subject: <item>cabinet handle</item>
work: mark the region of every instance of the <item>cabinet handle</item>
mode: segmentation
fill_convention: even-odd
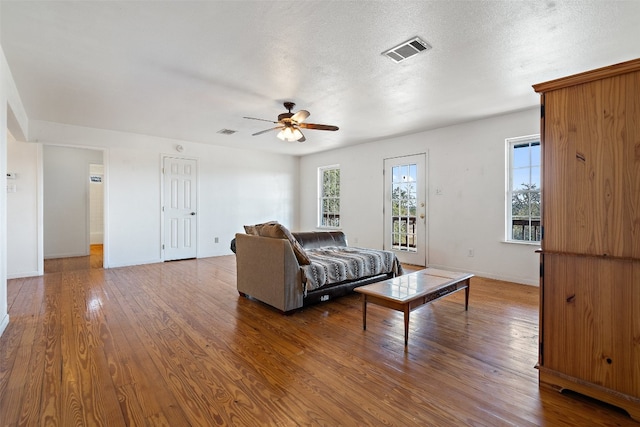
[[[575,294],[570,296],[566,299],[566,302],[570,303],[574,301],[575,299]]]

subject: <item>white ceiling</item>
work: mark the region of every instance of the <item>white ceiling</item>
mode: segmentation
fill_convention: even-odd
[[[106,1],[0,1],[0,40],[29,118],[213,144],[299,155],[426,130],[535,106],[539,100],[530,85],[640,57],[640,1],[537,1]],[[307,122],[338,125],[339,132],[307,130],[305,143],[279,141],[275,132],[253,137],[252,133],[271,127],[269,123],[243,119],[247,116],[276,120],[288,99],[312,113]],[[397,65],[380,53],[418,35],[434,48]],[[224,128],[239,131],[231,136],[215,133]]]

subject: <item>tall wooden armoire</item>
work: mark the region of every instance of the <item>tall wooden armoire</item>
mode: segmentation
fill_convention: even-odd
[[[541,140],[543,161],[542,202],[542,223],[543,231],[541,255],[539,373],[540,384],[560,390],[569,389],[625,409],[635,419],[640,421],[640,59],[532,86],[541,96]]]

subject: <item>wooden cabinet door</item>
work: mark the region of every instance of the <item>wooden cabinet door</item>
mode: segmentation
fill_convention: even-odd
[[[555,90],[545,93],[544,102],[545,110],[543,148],[543,221],[544,229],[543,250],[550,251],[640,259],[640,118],[640,71]]]
[[[640,262],[628,260],[605,260],[593,257],[546,254],[544,261],[544,270],[542,362],[544,367],[576,378],[640,398],[640,384],[636,379],[640,378],[640,323],[637,318],[640,311]]]

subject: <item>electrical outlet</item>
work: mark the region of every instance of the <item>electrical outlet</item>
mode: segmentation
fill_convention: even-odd
[[[219,243],[219,238],[217,237],[214,238],[214,243]]]
[[[469,248],[468,251],[468,257],[474,257],[474,250],[473,248]]]

